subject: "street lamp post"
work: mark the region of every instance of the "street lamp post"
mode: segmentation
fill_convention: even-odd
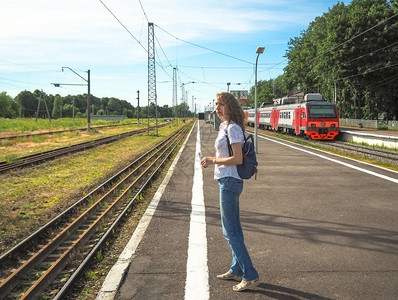
[[[257,67],[259,55],[263,53],[265,49],[265,47],[258,47],[256,51],[257,54],[255,68],[255,152],[258,153],[258,146],[257,140],[258,142],[258,134],[257,129],[258,125],[257,100]]]
[[[88,75],[87,79],[84,78],[79,74],[69,67],[62,67],[62,71],[63,73],[64,69],[68,69],[74,73],[82,79],[88,83],[86,84],[76,84],[58,83],[52,83],[55,87],[59,87],[62,85],[75,85],[79,86],[86,85],[88,86],[87,103],[87,131],[90,131],[90,70],[87,71]]]

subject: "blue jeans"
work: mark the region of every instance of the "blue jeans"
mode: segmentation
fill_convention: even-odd
[[[244,242],[243,234],[240,221],[239,210],[239,197],[243,188],[243,181],[232,177],[225,177],[217,180],[220,188],[220,206],[223,234],[225,238],[228,242],[232,250],[232,254],[233,258],[231,267],[229,271],[232,275],[242,276],[242,279],[248,281],[253,280],[259,277],[258,274],[253,265]]]

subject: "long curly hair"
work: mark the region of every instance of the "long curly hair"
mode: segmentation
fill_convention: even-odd
[[[230,93],[226,92],[222,92],[217,94],[217,100],[220,100],[225,104],[226,108],[226,116],[228,123],[232,121],[239,125],[244,131],[245,129],[245,115],[243,110],[241,106],[238,102],[236,98]]]

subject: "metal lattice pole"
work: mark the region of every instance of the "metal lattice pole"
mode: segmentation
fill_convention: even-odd
[[[155,135],[158,135],[158,130],[157,107],[156,81],[155,57],[154,29],[154,23],[148,23],[148,136],[150,133],[151,125],[155,125],[156,132]]]
[[[173,100],[172,104],[174,112],[174,117],[177,117],[176,108],[177,110],[177,69],[175,66],[173,69]]]
[[[193,113],[194,111],[194,99],[195,99],[193,95],[192,97],[192,104],[191,107]]]

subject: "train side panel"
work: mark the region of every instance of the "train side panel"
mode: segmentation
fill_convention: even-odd
[[[332,140],[339,134],[339,118],[337,109],[334,103],[323,101],[313,101],[311,102],[272,106],[264,108],[258,109],[258,122],[257,126],[263,129],[267,129],[299,135],[306,135],[312,139],[321,140]],[[246,123],[250,126],[254,127],[255,121],[255,109],[251,109],[244,112],[247,116]]]

